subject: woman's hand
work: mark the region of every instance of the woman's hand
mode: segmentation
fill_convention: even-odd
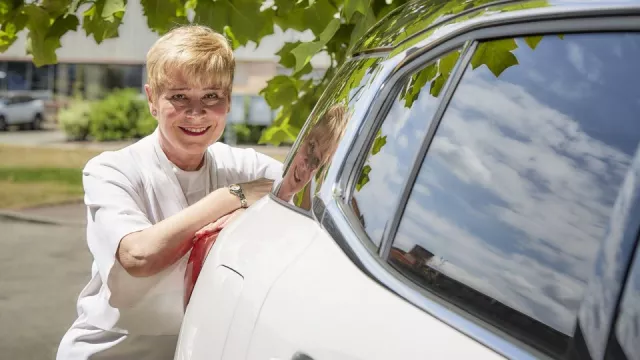
[[[195,233],[195,239],[196,241],[201,238],[208,236],[216,232],[221,230],[234,219],[245,211],[245,209],[239,209],[220,218],[214,222],[207,225]]]
[[[250,206],[257,201],[269,193],[272,189],[274,181],[270,179],[262,178],[251,182],[243,183],[239,184],[243,192],[249,206]]]

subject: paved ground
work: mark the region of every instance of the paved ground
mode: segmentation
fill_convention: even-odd
[[[75,301],[79,292],[89,279],[91,260],[84,237],[84,229],[80,226],[57,226],[10,220],[0,217],[0,240],[2,247],[0,255],[0,340],[1,358],[26,360],[37,359],[53,359],[60,339],[75,318]]]

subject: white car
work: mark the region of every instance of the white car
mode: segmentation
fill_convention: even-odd
[[[4,96],[0,97],[0,131],[6,130],[9,126],[18,125],[23,129],[40,129],[41,125],[44,120],[45,109],[45,105],[43,101],[27,95],[17,95]]]
[[[358,45],[316,105],[286,161],[284,179],[272,191],[219,233],[195,246],[187,275],[186,311],[175,356],[177,360],[298,359],[527,359],[550,358],[591,359],[640,359],[640,255],[636,253],[640,224],[640,120],[640,6],[638,2],[504,1],[475,8],[425,0],[403,6],[378,23]]]

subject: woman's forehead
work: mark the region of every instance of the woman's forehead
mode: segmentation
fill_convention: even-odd
[[[170,90],[219,90],[225,88],[224,84],[226,81],[218,74],[209,74],[205,73],[201,74],[192,74],[190,75],[179,69],[166,73],[166,80],[165,89]]]

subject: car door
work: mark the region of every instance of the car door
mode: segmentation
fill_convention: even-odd
[[[391,100],[377,100],[388,104],[379,127],[373,123],[362,160],[343,172],[347,180],[324,184],[332,196],[313,199],[314,213],[324,227],[304,254],[276,282],[263,305],[252,338],[248,359],[317,359],[454,358],[564,358],[576,341],[576,325],[582,302],[595,271],[597,256],[611,234],[616,204],[624,199],[624,179],[635,175],[631,167],[640,139],[640,127],[635,119],[640,107],[636,65],[640,57],[640,33],[585,33],[506,37],[473,43],[469,48],[424,55],[427,61],[417,66],[407,65],[406,76],[400,76]]]

